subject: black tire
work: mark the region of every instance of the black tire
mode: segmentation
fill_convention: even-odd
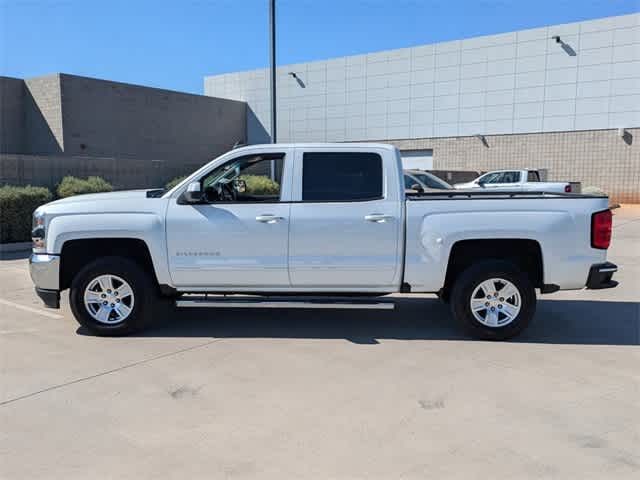
[[[69,296],[71,310],[78,323],[93,334],[101,336],[120,336],[140,331],[149,326],[155,315],[154,306],[158,304],[160,299],[158,288],[151,276],[136,263],[124,257],[111,256],[100,258],[86,265],[72,280]],[[84,293],[89,283],[101,275],[114,275],[126,281],[131,287],[134,299],[133,308],[126,318],[120,322],[111,324],[102,323],[92,317],[85,306],[84,301]]]
[[[499,260],[486,260],[473,265],[460,274],[455,281],[451,294],[451,307],[453,315],[462,325],[469,334],[476,338],[486,340],[506,340],[519,334],[528,326],[534,315],[536,307],[536,295],[534,287],[526,273],[522,272],[512,263]],[[494,278],[504,279],[512,283],[519,291],[521,304],[519,312],[511,322],[501,326],[488,326],[479,321],[475,317],[471,310],[471,301],[474,290],[484,281]]]

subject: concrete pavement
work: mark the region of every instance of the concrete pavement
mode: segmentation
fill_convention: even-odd
[[[473,341],[464,336],[453,322],[446,307],[430,296],[401,296],[395,312],[311,311],[182,311],[164,325],[134,338],[98,338],[85,335],[72,318],[64,294],[63,310],[46,310],[34,294],[24,259],[0,260],[0,477],[13,479],[52,478],[347,478],[580,478],[638,478],[640,471],[640,207],[625,206],[615,211],[614,239],[609,258],[620,266],[618,289],[599,291],[562,292],[542,297],[533,325],[516,342],[500,343]]]

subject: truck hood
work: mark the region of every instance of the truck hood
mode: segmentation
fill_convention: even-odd
[[[124,191],[77,195],[61,199],[48,203],[47,206],[52,206],[65,205],[73,203],[99,202],[119,200],[138,199],[146,198],[146,194],[148,190],[130,190]]]

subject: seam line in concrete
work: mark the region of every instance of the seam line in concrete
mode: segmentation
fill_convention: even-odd
[[[16,397],[0,402],[0,406],[5,406],[12,403],[32,397],[36,396],[40,394],[59,389],[76,384],[114,373],[137,366],[158,360],[205,347],[223,339],[224,338],[217,338],[208,342],[151,357],[95,374],[69,381],[61,384],[55,385],[33,392]]]
[[[634,220],[629,220],[625,222],[621,223],[618,224],[613,226],[614,229],[617,228],[633,223],[640,221],[640,219],[632,219]]]
[[[27,306],[6,300],[0,298],[0,305],[6,305],[18,309],[32,313],[38,314],[49,318],[56,319],[61,319],[64,317],[61,315],[45,311],[40,309]]]

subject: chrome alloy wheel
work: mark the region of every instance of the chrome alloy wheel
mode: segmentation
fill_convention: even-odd
[[[470,303],[471,311],[476,320],[482,324],[489,327],[502,327],[507,325],[513,321],[518,315],[521,309],[522,302],[520,292],[514,284],[507,280],[499,278],[491,278],[480,283],[472,293]]]
[[[84,293],[84,304],[86,309],[93,319],[101,323],[110,325],[122,322],[129,316],[134,306],[134,297],[133,290],[127,282],[118,276],[107,274],[97,277],[89,282]]]

